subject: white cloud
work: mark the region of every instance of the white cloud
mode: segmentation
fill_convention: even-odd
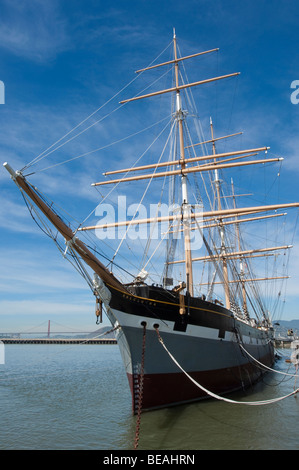
[[[21,316],[32,315],[44,315],[51,316],[55,315],[60,316],[69,315],[69,316],[73,315],[90,313],[91,314],[93,307],[90,303],[82,301],[79,303],[71,303],[69,299],[64,302],[58,302],[46,300],[45,301],[37,300],[5,300],[0,302],[0,314],[9,315],[13,317],[15,315]]]
[[[69,39],[66,30],[66,23],[59,11],[57,0],[32,0],[29,2],[13,2],[5,0],[1,4],[2,10],[0,25],[0,48],[7,50],[15,55],[25,57],[33,61],[44,62],[54,57],[60,52],[66,50],[69,46]]]
[[[34,246],[27,243],[22,246],[16,246],[12,248],[2,249],[0,253],[1,261],[0,284],[0,290],[2,295],[9,295],[15,293],[15,295],[39,295],[43,292],[53,293],[57,293],[57,296],[73,292],[80,293],[89,292],[89,288],[85,282],[75,270],[63,258],[57,251],[51,257],[51,250],[55,250],[55,246],[50,244],[46,239],[47,247],[43,248],[39,245],[37,251],[34,250]]]

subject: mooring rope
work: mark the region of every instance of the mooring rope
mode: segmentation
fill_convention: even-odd
[[[255,358],[243,347],[241,343],[239,343],[239,345],[250,358],[256,362],[261,366],[270,371],[273,372],[284,375],[297,378],[297,373],[295,374],[290,374],[286,372],[276,370],[271,368],[260,362]]]
[[[201,385],[197,382],[187,373],[170,352],[167,348],[164,342],[159,333],[158,328],[155,328],[158,336],[159,341],[165,350],[173,361],[178,367],[194,384],[208,395],[216,399],[230,403],[235,404],[248,405],[252,406],[272,404],[282,400],[296,394],[299,390],[298,388],[289,394],[275,399],[266,400],[251,402],[247,402],[243,401],[241,402],[229,399],[218,395],[210,391]]]

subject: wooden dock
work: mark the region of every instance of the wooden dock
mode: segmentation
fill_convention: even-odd
[[[99,338],[34,338],[30,339],[26,338],[0,338],[0,342],[7,344],[79,344],[92,344],[96,345],[111,344],[117,344],[117,340],[114,338],[105,338],[107,339]]]

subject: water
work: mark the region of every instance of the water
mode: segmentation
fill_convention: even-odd
[[[0,366],[0,399],[1,407],[0,450],[133,450],[137,418],[131,414],[131,398],[118,347],[114,345],[5,345],[5,364]],[[273,450],[299,450],[299,397],[293,396],[277,403],[265,406],[250,406],[230,404],[212,400],[142,414],[139,445],[139,450]],[[295,380],[271,372],[264,380],[248,392],[231,395],[234,400],[254,401],[281,397],[293,391]],[[294,372],[284,358],[290,356],[290,349],[279,351],[284,356],[276,365],[276,369]]]

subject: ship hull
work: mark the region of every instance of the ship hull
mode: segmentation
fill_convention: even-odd
[[[218,395],[222,395],[247,388],[259,380],[265,372],[258,363],[271,367],[274,361],[274,348],[267,329],[251,325],[238,319],[229,311],[217,305],[197,299],[190,299],[187,313],[183,316],[179,312],[180,305],[170,296],[161,290],[153,289],[136,292],[144,295],[125,294],[110,288],[111,298],[107,310],[107,314],[113,326],[117,327],[116,334],[132,395],[132,413],[137,413],[138,409],[151,410],[209,398],[207,391]],[[160,343],[162,338],[165,347]]]

